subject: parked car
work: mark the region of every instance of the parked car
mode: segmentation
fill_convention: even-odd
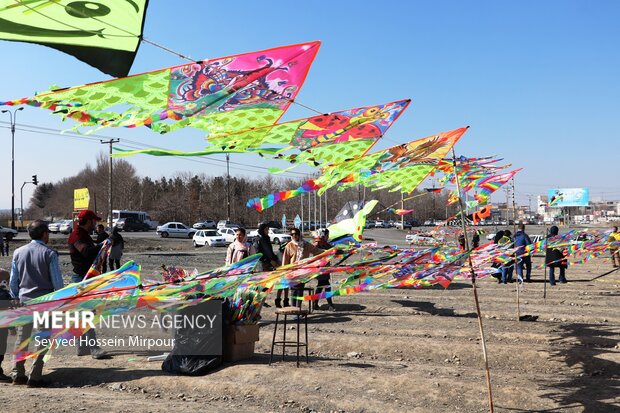
[[[217,229],[217,225],[216,221],[212,220],[203,220],[193,224],[192,227],[195,229]]]
[[[122,218],[118,219],[115,225],[121,231],[131,232],[132,231],[148,231],[151,227],[146,223],[141,221],[135,218],[127,217],[129,218]]]
[[[226,243],[229,244],[235,241],[235,236],[236,238],[235,232],[236,228],[233,228],[223,227],[217,230],[220,236],[224,238]]]
[[[63,220],[59,228],[59,232],[65,234],[69,234],[72,232],[73,228],[73,224],[74,224],[72,220]]]
[[[385,228],[386,226],[385,222],[382,220],[378,220],[376,221],[375,222],[375,228]]]
[[[443,239],[439,238],[435,238],[433,235],[424,233],[417,233],[413,234],[406,234],[406,241],[410,244],[422,245],[427,246],[434,246],[443,243]]]
[[[400,222],[402,221],[397,221],[394,223],[394,227],[398,229],[411,229],[412,227],[412,225],[410,221],[406,221]]]
[[[11,228],[5,227],[0,226],[0,236],[4,237],[5,239],[10,240],[12,239],[18,235],[18,231]]]
[[[273,228],[280,229],[282,228],[282,224],[280,222],[274,221],[261,221],[258,226],[262,225],[260,224],[265,224],[269,227]]]
[[[48,229],[49,229],[51,233],[56,233],[60,232],[60,225],[61,225],[63,221],[61,220],[62,221],[57,221],[53,222],[48,225]]]
[[[171,237],[192,238],[196,231],[182,223],[176,222],[169,222],[165,224],[157,227],[157,234],[164,238]]]
[[[237,228],[241,227],[241,225],[227,220],[219,220],[217,224],[217,229],[228,228]]]
[[[280,244],[284,244],[291,241],[291,237],[286,231],[279,229],[269,228],[268,234],[272,243],[280,245]],[[253,238],[259,236],[257,230],[253,230],[248,234],[248,238],[252,237]]]
[[[217,230],[210,229],[212,230],[200,230],[195,233],[193,237],[193,247],[206,246],[214,247],[217,246],[226,246],[227,244],[225,239],[219,234]]]

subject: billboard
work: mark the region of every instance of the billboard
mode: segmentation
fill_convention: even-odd
[[[589,199],[589,192],[588,188],[560,188],[556,189],[548,189],[548,207],[559,207],[582,206],[587,206]]]

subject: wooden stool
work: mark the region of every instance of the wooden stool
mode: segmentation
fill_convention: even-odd
[[[271,365],[273,357],[274,347],[277,345],[283,347],[282,356],[282,360],[284,360],[286,346],[297,348],[297,367],[299,367],[300,355],[300,347],[305,347],[306,358],[306,362],[309,363],[308,352],[308,336],[307,319],[308,311],[295,307],[283,307],[285,308],[276,309],[276,322],[274,328],[269,364]],[[287,316],[297,316],[297,341],[287,341],[286,338]],[[283,339],[279,341],[276,341],[276,336],[280,315],[284,315],[284,320],[283,324],[284,326]],[[300,343],[300,322],[302,317],[304,318],[305,332],[305,341]]]
[[[304,287],[302,291],[302,296],[307,295],[312,295],[315,293],[315,289],[311,287]],[[308,305],[308,313],[312,313],[313,311],[313,301],[309,300],[307,301]],[[298,300],[298,306],[301,311],[303,303],[303,301],[302,300]]]

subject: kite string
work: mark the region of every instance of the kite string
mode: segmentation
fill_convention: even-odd
[[[196,59],[192,58],[191,56],[187,56],[152,41],[142,36],[141,39],[144,42],[161,49],[183,59],[187,60],[191,62],[196,62]]]

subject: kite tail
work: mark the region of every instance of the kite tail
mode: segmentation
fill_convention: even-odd
[[[268,195],[263,197],[258,197],[250,199],[245,205],[249,208],[253,208],[259,212],[263,212],[264,210],[273,206],[279,202],[287,200],[298,196],[303,193],[308,193],[313,192],[321,188],[323,186],[314,182],[314,180],[310,179],[302,184],[303,185],[294,190],[277,192]]]

